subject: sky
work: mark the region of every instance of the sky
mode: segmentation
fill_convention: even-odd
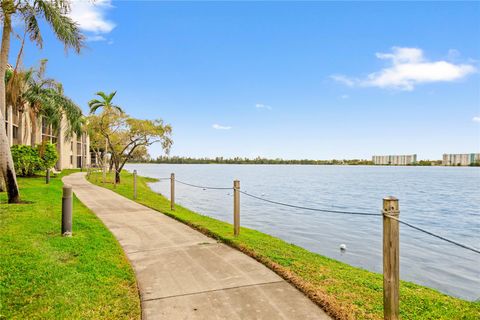
[[[23,61],[25,67],[36,66],[41,58],[48,58],[48,75],[62,82],[66,93],[87,112],[87,104],[97,91],[118,91],[114,101],[133,117],[149,119],[161,118],[173,126],[173,146],[170,155],[200,157],[258,157],[293,159],[369,159],[372,155],[417,154],[419,159],[440,159],[443,153],[480,153],[480,2],[206,2],[114,1],[101,0],[93,4],[89,1],[74,1],[71,16],[78,23],[87,38],[86,47],[79,55],[65,51],[46,25],[42,25],[44,45],[41,50],[32,44],[27,44]],[[13,40],[10,61],[14,62],[19,45],[18,40]],[[157,144],[149,149],[153,157],[164,154]],[[20,34],[23,27],[19,23],[15,30]]]

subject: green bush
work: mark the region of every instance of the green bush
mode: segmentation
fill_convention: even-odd
[[[11,148],[12,155],[16,172],[18,176],[33,176],[36,171],[50,169],[54,167],[58,159],[58,154],[55,145],[51,143],[45,143],[34,147],[23,145],[13,145]]]
[[[41,168],[45,170],[50,169],[54,167],[58,159],[58,155],[55,144],[50,143],[45,143],[38,146],[37,149],[38,154],[41,160]]]
[[[31,176],[35,174],[35,172],[41,168],[41,163],[42,161],[37,151],[34,147],[23,145],[12,145],[11,150],[15,169],[18,176]]]

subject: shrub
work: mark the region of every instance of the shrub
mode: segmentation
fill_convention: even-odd
[[[58,154],[55,145],[51,143],[43,143],[43,144],[33,147],[25,145],[13,145],[11,148],[12,155],[16,172],[18,176],[33,176],[36,171],[50,169],[54,167],[58,159]]]
[[[31,176],[35,174],[35,172],[41,168],[41,163],[42,161],[37,151],[34,147],[23,145],[12,145],[11,149],[14,165],[17,175],[22,176]]]

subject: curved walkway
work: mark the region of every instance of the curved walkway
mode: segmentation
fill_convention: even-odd
[[[76,173],[63,178],[64,183],[71,185],[77,197],[100,218],[116,237],[130,260],[136,273],[141,299],[143,319],[331,319],[323,311],[301,293],[273,272],[258,262],[240,252],[210,238],[177,221],[108,190],[94,185],[85,180],[84,173]]]

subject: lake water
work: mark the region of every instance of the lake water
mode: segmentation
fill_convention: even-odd
[[[159,164],[128,164],[127,170],[136,169],[140,175],[157,178],[167,177],[174,171],[178,180],[194,184],[221,187],[231,187],[234,179],[240,179],[242,191],[277,201],[318,208],[379,213],[382,205],[382,198],[391,194],[400,199],[400,219],[446,237],[476,248],[480,248],[480,168],[460,167],[387,167],[365,166],[305,166],[283,165],[181,165]],[[382,221],[380,216],[358,216],[316,212],[284,207],[264,202],[241,195],[241,225],[273,235],[317,253],[378,273],[382,273]],[[400,225],[400,278],[437,289],[448,294],[470,300],[480,299],[480,255]],[[233,199],[231,190],[202,190],[176,183],[176,202],[198,212],[231,223],[233,219]],[[169,196],[169,181],[150,184],[153,190]],[[348,250],[341,252],[339,248],[340,244],[346,244]]]

